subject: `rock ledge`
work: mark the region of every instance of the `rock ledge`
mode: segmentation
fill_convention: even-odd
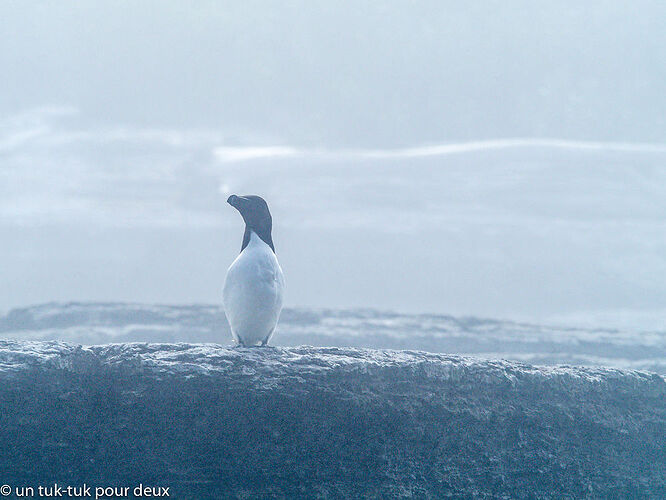
[[[0,341],[0,442],[4,443],[0,475],[7,484],[134,485],[141,483],[169,487],[174,498],[271,497],[418,497],[469,496],[496,498],[666,497],[666,381],[661,376],[644,372],[594,368],[546,367],[409,351],[306,347],[234,349],[213,344],[114,344],[86,347],[57,342]]]

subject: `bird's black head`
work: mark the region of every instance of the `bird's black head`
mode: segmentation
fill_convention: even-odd
[[[237,209],[245,222],[246,226],[241,251],[246,247],[249,242],[251,231],[255,233],[267,244],[275,251],[272,239],[272,218],[266,201],[261,197],[254,195],[239,196],[235,195],[231,195],[227,201],[230,205]]]

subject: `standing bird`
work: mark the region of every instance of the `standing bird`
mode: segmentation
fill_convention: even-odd
[[[266,345],[275,330],[283,304],[284,277],[276,256],[271,234],[272,228],[272,218],[265,200],[258,196],[241,196],[231,195],[226,201],[239,211],[245,223],[245,230],[240,254],[228,268],[223,290],[223,303],[234,341],[242,346]]]

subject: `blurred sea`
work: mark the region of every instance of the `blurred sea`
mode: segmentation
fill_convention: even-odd
[[[666,331],[637,331],[540,325],[482,318],[424,314],[402,314],[365,309],[343,310],[292,308],[285,309],[271,344],[277,346],[303,345],[418,350],[440,353],[459,354],[482,358],[515,360],[538,365],[566,364],[648,370],[666,375]],[[209,305],[148,305],[125,303],[50,303],[11,311],[0,320],[0,336],[6,339],[63,341],[88,345],[121,342],[194,342],[230,344],[232,339],[221,307]]]

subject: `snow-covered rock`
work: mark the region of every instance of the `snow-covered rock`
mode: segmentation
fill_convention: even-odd
[[[155,485],[170,488],[171,498],[282,498],[309,497],[342,498],[412,496],[437,499],[445,496],[517,498],[666,497],[666,382],[661,375],[615,369],[529,366],[524,364],[409,351],[309,347],[236,349],[213,344],[115,344],[83,347],[60,342],[16,341],[0,341],[0,482],[33,486],[47,484],[115,486]]]

